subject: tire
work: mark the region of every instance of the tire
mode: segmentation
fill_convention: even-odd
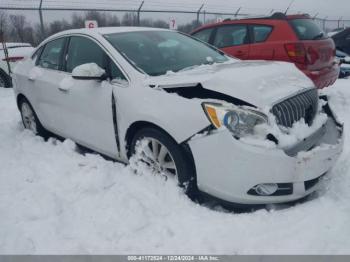
[[[165,172],[168,175],[172,175],[177,177],[178,185],[184,189],[186,194],[192,199],[196,196],[197,190],[195,175],[195,170],[193,162],[189,152],[186,152],[176,141],[163,131],[151,127],[147,127],[140,130],[136,133],[132,140],[130,147],[131,152],[130,155],[136,157],[137,161],[143,161],[147,163],[154,172],[161,173]],[[138,156],[144,152],[144,149],[139,150],[141,144],[149,146],[152,152],[154,152],[153,147],[158,141],[158,160],[164,146],[168,153],[166,154],[163,163],[165,164],[162,168],[162,165],[157,159],[157,163],[151,163],[140,156]],[[169,163],[173,160],[175,168]]]
[[[21,115],[22,121],[24,128],[29,130],[33,132],[36,135],[43,136],[41,137],[48,138],[49,136],[49,132],[43,127],[38,118],[33,108],[26,98],[22,98],[19,103],[19,108]]]
[[[9,76],[4,72],[1,70],[0,71],[0,88],[8,88],[12,87],[12,82],[10,76]]]

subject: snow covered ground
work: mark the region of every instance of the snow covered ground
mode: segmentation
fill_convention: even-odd
[[[268,210],[264,209],[251,213],[236,213],[204,207],[190,201],[177,186],[175,182],[146,174],[136,175],[126,166],[106,160],[99,156],[91,154],[83,155],[78,153],[73,142],[69,141],[61,142],[51,138],[47,143],[23,129],[11,89],[0,89],[0,254],[7,254],[145,254],[180,254],[196,254],[200,253],[221,254],[350,254],[350,141],[350,133],[346,128],[346,144],[344,153],[335,168],[322,183],[318,196],[304,203],[293,206],[279,206]],[[350,80],[339,80],[333,87],[326,90],[331,96],[331,101],[339,117],[350,127]]]

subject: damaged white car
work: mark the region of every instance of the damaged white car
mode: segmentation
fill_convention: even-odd
[[[319,96],[311,81],[290,63],[260,62],[243,62],[227,56],[213,47],[178,32],[159,29],[118,27],[113,28],[84,29],[65,31],[50,37],[41,44],[29,59],[17,66],[14,75],[14,90],[24,126],[37,134],[47,136],[49,132],[70,139],[83,146],[127,164],[132,155],[136,155],[136,164],[144,165],[155,173],[175,177],[188,194],[200,192],[230,203],[254,204],[280,203],[300,199],[316,190],[319,179],[333,167],[343,148],[343,126],[336,118],[327,102],[327,98]]]

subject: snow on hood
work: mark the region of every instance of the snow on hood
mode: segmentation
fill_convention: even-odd
[[[220,64],[208,65],[203,65],[183,70],[177,73],[169,72],[165,75],[161,76],[149,77],[146,84],[157,86],[161,88],[169,88],[194,86],[199,83],[205,88],[231,96],[249,103],[261,108],[272,105],[274,103],[303,89],[314,87],[314,84],[300,71],[296,68],[294,64],[282,62],[254,61],[242,61],[230,60],[232,61]]]

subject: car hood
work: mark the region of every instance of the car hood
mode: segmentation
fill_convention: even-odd
[[[177,72],[169,72],[165,75],[161,76],[149,77],[146,81],[148,85],[166,89],[184,87],[192,87],[201,84],[203,88],[218,92],[241,100],[258,107],[263,108],[270,106],[280,100],[304,89],[314,87],[314,84],[300,71],[296,68],[294,64],[281,62],[255,61],[247,61],[243,62],[234,60],[226,63],[210,65],[204,65],[191,68]]]

